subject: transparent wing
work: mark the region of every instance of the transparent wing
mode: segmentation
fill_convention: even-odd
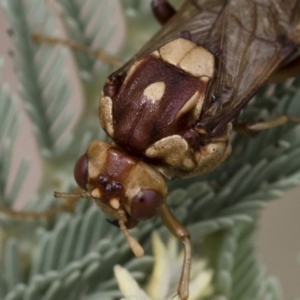
[[[213,24],[217,21],[222,10],[226,5],[227,1],[221,0],[187,0],[182,6],[174,17],[164,26],[159,31],[141,50],[141,54],[156,49],[164,44],[177,38],[182,31],[189,31],[192,36],[192,40],[201,45],[203,45],[207,36],[209,33]]]
[[[238,0],[236,1],[228,1],[226,5],[212,26],[204,44],[206,48],[211,49],[219,47],[221,51],[221,55],[217,58],[217,66],[216,71],[210,92],[214,97],[208,97],[205,106],[205,111],[203,116],[203,124],[208,121],[212,127],[216,132],[235,116],[247,102],[251,99],[258,89],[268,78],[273,71],[292,53],[296,50],[296,46],[290,38],[291,34],[294,30],[296,25],[300,23],[299,18],[299,13],[297,19],[294,12],[300,9],[298,0],[282,1],[262,0],[258,1],[244,0]]]
[[[190,31],[194,41],[200,44],[204,44],[205,39],[215,21],[226,3],[224,0],[186,0],[174,17],[157,32],[141,49],[130,61],[125,64],[121,70],[126,72],[131,65],[135,61],[144,54],[154,51],[163,45],[179,37],[180,32],[185,31]]]
[[[300,24],[300,1],[294,0],[187,0],[172,19],[151,39],[123,69],[124,71],[138,58],[143,54],[148,53],[177,38],[181,32],[186,30],[191,33],[192,40],[215,54],[217,63],[214,78],[210,88],[210,93],[206,99],[200,125],[216,132],[232,119],[253,96],[261,85],[267,80],[270,75],[289,55],[295,51],[296,47],[290,37],[296,26]]]

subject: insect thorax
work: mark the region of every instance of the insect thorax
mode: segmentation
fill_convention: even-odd
[[[100,103],[100,116],[101,124],[111,138],[120,146],[144,158],[151,163],[167,178],[178,177],[189,177],[208,172],[218,166],[230,153],[230,145],[228,141],[230,133],[231,125],[228,126],[222,136],[207,141],[207,132],[197,131],[196,124],[201,117],[202,109],[210,82],[214,74],[215,60],[214,56],[204,48],[187,39],[179,38],[142,57],[134,63],[125,76],[118,76],[118,71],[110,76],[104,88]],[[206,142],[203,142],[205,134]]]

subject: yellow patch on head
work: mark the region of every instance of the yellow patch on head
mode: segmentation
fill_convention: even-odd
[[[110,198],[109,202],[112,207],[113,208],[117,210],[118,208],[119,210],[120,204],[119,199],[117,198]]]
[[[96,189],[92,190],[91,194],[93,198],[97,198],[100,199],[102,195],[101,194],[100,190],[98,188],[94,188]]]

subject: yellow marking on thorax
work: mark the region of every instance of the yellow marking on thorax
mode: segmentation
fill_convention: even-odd
[[[162,96],[163,97],[165,90],[165,83],[161,81],[162,82],[156,82],[148,86],[144,91],[143,95],[149,100],[156,101],[161,100]]]
[[[159,49],[160,54],[163,60],[173,65],[177,66],[179,63],[186,55],[188,53],[194,48],[197,46],[196,44],[191,41],[185,39],[179,38],[163,46]]]
[[[185,39],[179,38],[163,46],[159,50],[162,59],[167,62],[182,69],[196,77],[200,77],[204,76],[212,78],[214,72],[214,68],[215,60],[213,55],[203,47],[198,45],[195,43]]]
[[[188,72],[197,77],[206,76],[210,78],[212,78],[214,71],[214,56],[204,48],[200,46],[197,46],[197,47],[191,50],[180,62],[180,67],[184,70]]]
[[[184,105],[180,110],[177,115],[176,118],[180,118],[182,115],[195,108],[196,105],[199,98],[199,93],[197,90],[191,97]]]
[[[106,96],[107,97],[102,97],[100,100],[99,110],[100,122],[101,126],[107,131],[108,135],[112,137],[114,133],[113,123],[112,104],[112,100],[111,98]]]

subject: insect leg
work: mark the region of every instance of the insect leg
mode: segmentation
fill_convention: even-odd
[[[166,204],[163,204],[160,211],[160,216],[165,225],[170,231],[173,235],[182,241],[184,245],[184,260],[180,280],[178,288],[178,294],[181,300],[185,300],[188,299],[189,291],[189,283],[190,273],[192,254],[192,249],[190,241],[190,236],[188,231],[175,217],[168,208]]]
[[[284,115],[282,115],[272,120],[263,122],[253,123],[252,124],[247,122],[241,123],[237,123],[233,124],[233,129],[237,132],[244,134],[252,133],[264,130],[283,125],[288,122],[291,122],[300,123],[300,119],[295,118]]]
[[[271,75],[268,81],[274,83],[281,82],[289,78],[294,77],[300,74],[300,57],[297,57],[297,58],[290,62],[286,65],[281,68],[280,68]]]
[[[163,25],[176,13],[175,9],[171,6],[167,0],[152,0],[151,7],[154,15],[158,22],[162,25]]]
[[[57,37],[52,36],[42,35],[36,33],[32,35],[32,40],[36,43],[44,43],[56,45],[62,45],[68,47],[73,50],[83,52],[93,56],[98,59],[103,61],[113,66],[118,68],[122,66],[123,62],[115,57],[110,55],[104,51],[100,49],[92,49],[82,44],[81,44],[69,39],[65,39]]]

